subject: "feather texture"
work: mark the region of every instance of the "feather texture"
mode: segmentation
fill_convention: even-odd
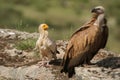
[[[57,47],[55,42],[49,38],[48,31],[47,32],[48,25],[46,24],[41,24],[39,27],[39,31],[40,35],[36,43],[36,49],[38,49],[40,53],[41,53],[43,58],[45,58],[45,57],[49,59],[49,60],[56,59]]]
[[[101,10],[105,10],[104,9],[100,7],[100,10],[102,11],[97,12],[98,8],[97,10],[98,7],[94,9],[93,13],[94,13],[92,18],[89,22],[84,25],[74,33],[73,34],[70,39],[67,46],[66,52],[64,56],[63,61],[62,63],[63,67],[61,71],[61,72],[65,72],[66,74],[68,71],[68,77],[72,77],[75,73],[74,67],[79,66],[77,65],[88,64],[90,63],[90,61],[98,51],[100,48],[104,48],[106,44],[108,36],[108,29],[106,24],[106,20],[104,16],[104,11]]]

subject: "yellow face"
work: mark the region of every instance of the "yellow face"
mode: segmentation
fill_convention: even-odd
[[[49,28],[47,24],[43,24],[42,27],[43,30],[47,30]]]

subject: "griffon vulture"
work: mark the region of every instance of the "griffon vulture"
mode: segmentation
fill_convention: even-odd
[[[48,30],[48,25],[46,24],[41,24],[38,29],[39,31],[40,36],[39,37],[36,43],[36,45],[35,49],[38,49],[39,51],[42,56],[43,61],[44,60],[48,60],[45,62],[47,62],[51,60],[56,59],[57,48],[56,43],[49,38],[47,28]]]
[[[63,61],[62,63],[63,67],[61,71],[61,73],[63,72],[68,73],[68,76],[69,78],[73,76],[75,73],[74,67],[85,64],[90,64],[90,60],[95,56],[99,49],[104,48],[106,44],[108,37],[108,33],[107,20],[106,20],[104,11],[105,11],[103,7],[102,6],[98,6],[98,7],[93,8],[91,12],[93,13],[92,16],[91,20],[80,28],[74,33],[73,34],[70,39],[67,46],[66,52],[64,56]]]

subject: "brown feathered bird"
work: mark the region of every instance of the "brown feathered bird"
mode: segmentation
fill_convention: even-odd
[[[79,66],[77,65],[90,64],[90,61],[95,55],[98,51],[100,49],[105,47],[108,37],[108,33],[107,20],[105,19],[104,8],[101,6],[97,6],[99,7],[95,7],[91,12],[93,13],[92,18],[89,22],[84,25],[74,33],[73,34],[70,39],[67,46],[66,52],[64,56],[63,61],[62,63],[63,67],[61,71],[61,73],[63,72],[68,73],[68,76],[69,78],[73,76],[75,73],[74,67]]]

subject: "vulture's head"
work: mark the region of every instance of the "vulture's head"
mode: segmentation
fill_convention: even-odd
[[[103,14],[105,10],[104,7],[100,6],[98,6],[94,8],[91,10],[91,12],[99,15],[99,14]]]
[[[47,24],[40,24],[39,29],[38,27],[39,32],[45,31],[49,28]]]

